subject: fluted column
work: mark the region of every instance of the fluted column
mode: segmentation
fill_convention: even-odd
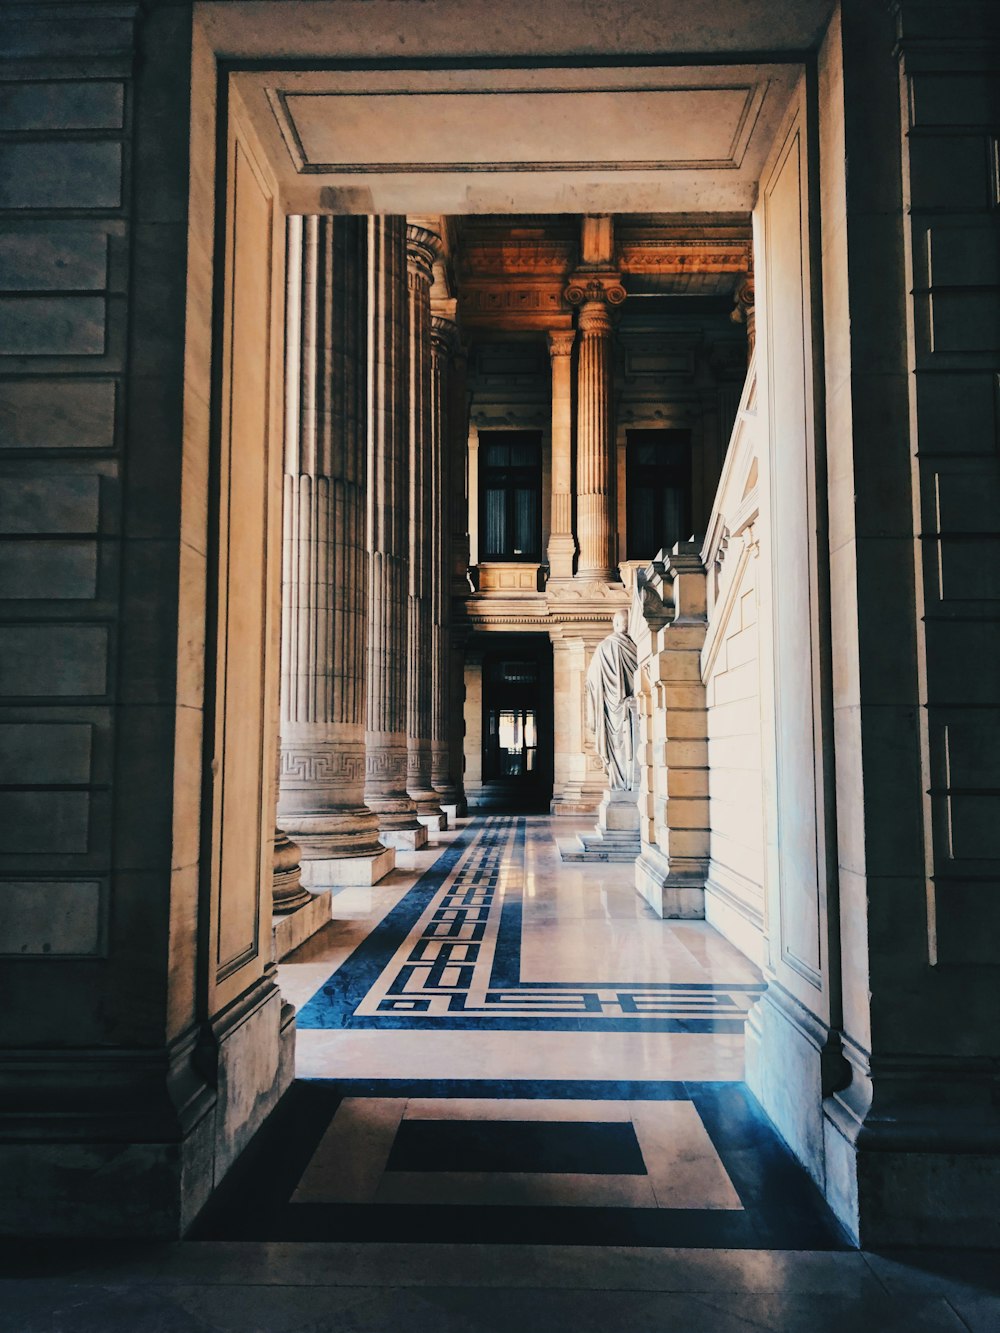
[[[451,624],[449,634],[450,664],[449,746],[450,750],[450,772],[456,794],[456,813],[462,817],[468,810],[465,788],[465,659],[467,636],[456,624],[454,614],[456,596],[464,602],[469,590],[468,573],[470,554],[468,522],[469,405],[467,394],[467,361],[464,348],[459,344],[454,351],[451,363],[449,413],[449,467],[451,491],[451,585],[448,591]]]
[[[415,803],[407,791],[407,629],[409,582],[409,435],[407,330],[408,312],[405,219],[396,215],[368,218],[368,533],[370,557],[370,611],[368,629],[368,705],[365,801],[378,817],[381,842],[400,849],[417,849],[427,842],[427,831],[417,818]]]
[[[576,334],[574,329],[549,331],[548,341],[551,363],[551,439],[552,467],[550,535],[547,552],[551,580],[571,580],[577,547],[573,532],[572,516],[573,504],[572,467],[572,355]]]
[[[409,223],[406,227],[409,346],[409,415],[410,505],[407,732],[407,788],[416,805],[418,819],[432,831],[446,827],[446,820],[432,784],[431,722],[433,686],[433,582],[435,518],[439,528],[444,516],[433,511],[434,473],[430,288],[433,278],[433,263],[439,251],[439,237],[426,229]]]
[[[577,529],[579,541],[578,576],[588,580],[616,580],[618,576],[615,510],[615,467],[612,401],[611,321],[608,307],[622,303],[626,294],[620,284],[605,277],[571,284],[567,291],[567,300],[580,306],[578,321],[580,341],[577,372]]]
[[[364,803],[366,635],[368,592],[365,510],[366,470],[366,223],[359,219],[308,216],[288,219],[287,355],[285,445],[279,825],[301,848],[301,879],[308,886],[374,883],[392,868],[395,854],[379,843],[377,819]]]
[[[442,311],[438,314],[436,300],[431,319],[432,477],[431,514],[432,543],[431,712],[431,783],[446,814],[456,815],[461,795],[453,770],[451,746],[452,670],[450,633],[451,611],[451,520],[452,372],[458,337],[457,325],[452,315],[454,301],[441,301]]]

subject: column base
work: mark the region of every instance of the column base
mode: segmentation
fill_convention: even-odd
[[[315,889],[357,886],[372,886],[385,877],[395,867],[395,852],[393,848],[384,847],[380,853],[365,856],[311,859],[304,856],[301,862],[301,881],[306,888]]]
[[[430,832],[440,832],[448,829],[448,821],[447,816],[443,811],[433,814],[423,814],[418,811],[417,818],[421,825]]]
[[[454,784],[450,783],[446,786],[435,787],[441,811],[448,821],[448,826],[453,827],[456,819],[464,813],[465,799],[461,788]]]
[[[272,887],[272,911],[276,914],[292,913],[306,905],[311,897],[301,884],[299,869],[300,849],[281,829],[275,829]]]
[[[379,829],[379,839],[386,847],[406,851],[414,851],[426,846],[428,839],[427,829],[418,822],[415,828],[397,828]]]
[[[674,867],[660,849],[650,844],[643,844],[639,856],[635,862],[635,885],[638,893],[661,919],[705,919],[705,873],[697,868],[688,871]]]
[[[601,583],[620,584],[621,580],[618,568],[588,568],[577,565],[575,583]]]
[[[272,934],[273,956],[276,961],[281,961],[317,932],[332,919],[332,898],[329,893],[309,894],[303,903],[292,911],[272,915]]]

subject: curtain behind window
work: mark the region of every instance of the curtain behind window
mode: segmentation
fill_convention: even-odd
[[[506,504],[507,498],[505,490],[488,488],[486,491],[484,549],[486,557],[503,555],[506,541]]]

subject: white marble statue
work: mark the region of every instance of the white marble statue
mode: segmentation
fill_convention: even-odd
[[[613,632],[598,644],[587,672],[586,687],[589,725],[594,733],[597,752],[608,774],[609,788],[613,791],[632,791],[636,786],[636,763],[637,705],[634,695],[634,679],[637,666],[637,648],[627,631],[628,620],[625,611],[618,611],[613,618]]]

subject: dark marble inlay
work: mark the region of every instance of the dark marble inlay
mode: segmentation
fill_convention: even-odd
[[[400,1125],[386,1167],[388,1171],[438,1172],[442,1171],[560,1173],[610,1175],[646,1175],[645,1165],[631,1122],[452,1121],[404,1120]]]

